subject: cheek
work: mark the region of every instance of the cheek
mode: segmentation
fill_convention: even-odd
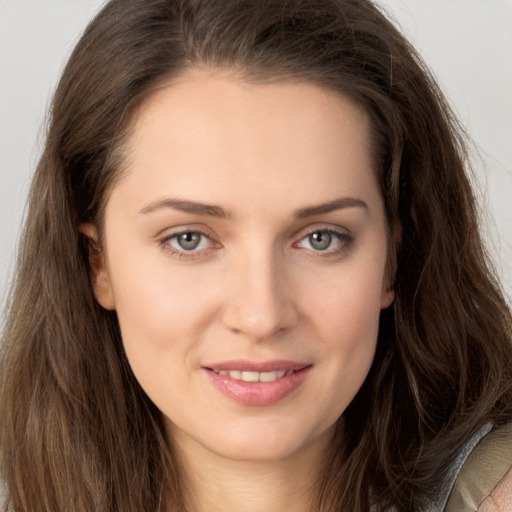
[[[318,320],[318,325],[330,333],[331,338],[341,337],[348,340],[367,339],[369,333],[373,333],[377,331],[381,307],[382,291],[382,273],[373,269],[349,269],[330,279],[327,286],[321,287],[308,286],[309,290],[307,297],[310,311]]]
[[[351,401],[364,381],[373,362],[377,341],[379,325],[381,295],[382,297],[381,272],[369,269],[364,269],[359,272],[354,271],[332,280],[330,286],[322,290],[318,289],[309,294],[310,316],[319,338],[323,340],[324,360],[326,364],[322,371],[325,372],[324,388],[320,392],[331,397],[330,403],[337,404],[337,414],[341,414]]]
[[[345,386],[349,383],[354,383],[354,394],[364,380],[373,360],[377,341],[380,313],[380,295],[373,290],[365,290],[359,281],[357,288],[347,288],[334,300],[329,304],[329,311],[325,313],[325,318],[331,319],[326,326],[328,343],[329,348],[333,355],[333,359],[338,362],[338,367],[332,370],[344,374],[342,378]]]
[[[215,313],[213,300],[216,295],[214,283],[209,283],[207,276],[198,276],[196,271],[194,278],[188,270],[177,271],[162,258],[152,259],[137,258],[133,253],[128,263],[121,258],[111,264],[115,271],[112,275],[114,298],[124,346],[129,360],[135,372],[146,372],[150,378],[151,372],[165,364],[178,359],[188,365],[192,365],[193,361],[188,356],[198,343],[205,326]],[[164,371],[172,371],[169,367]]]

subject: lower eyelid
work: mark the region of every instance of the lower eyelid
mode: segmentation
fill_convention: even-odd
[[[159,243],[161,249],[171,256],[180,259],[193,259],[200,256],[203,252],[208,250],[208,248],[204,249],[194,250],[186,251],[188,250],[181,249],[169,243],[169,238],[160,242]]]

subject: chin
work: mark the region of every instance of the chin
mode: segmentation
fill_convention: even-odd
[[[212,451],[221,457],[230,460],[239,461],[270,462],[284,460],[292,456],[303,448],[302,443],[291,443],[287,440],[282,442],[270,442],[262,440],[258,442],[234,443],[229,446],[217,447],[212,447]]]
[[[287,459],[311,449],[318,453],[318,446],[330,444],[334,430],[334,424],[321,431],[310,431],[290,428],[283,425],[278,427],[275,425],[271,428],[254,428],[228,432],[224,431],[216,433],[211,432],[208,438],[198,439],[194,441],[211,453],[228,460],[238,461],[275,462]]]

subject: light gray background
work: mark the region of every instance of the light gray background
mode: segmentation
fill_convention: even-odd
[[[484,216],[486,234],[508,297],[512,296],[512,0],[379,0],[380,4],[399,22],[403,30],[433,69],[442,87],[475,142],[475,165],[478,171],[477,186],[483,207],[490,214]],[[65,60],[86,24],[103,2],[99,0],[0,0],[0,305],[5,297],[8,281],[13,272],[15,248],[24,211],[25,199],[31,175],[36,165],[44,139],[44,119],[54,87]]]

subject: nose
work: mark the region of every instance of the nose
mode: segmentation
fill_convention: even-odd
[[[224,326],[233,332],[244,335],[254,341],[268,340],[285,331],[289,330],[299,322],[299,314],[293,292],[293,287],[284,265],[279,263],[273,254],[242,254],[232,266],[227,279],[228,291],[228,297],[223,312],[223,320]]]

